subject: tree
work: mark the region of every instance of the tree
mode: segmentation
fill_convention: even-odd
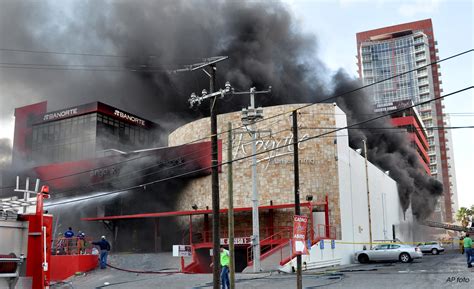
[[[474,211],[474,205],[470,207],[472,208],[470,209],[463,207],[459,208],[459,209],[456,213],[456,220],[461,222],[462,227],[463,226],[467,226],[470,218],[473,215]]]

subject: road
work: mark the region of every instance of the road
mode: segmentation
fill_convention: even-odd
[[[320,288],[415,288],[474,288],[474,269],[468,269],[465,260],[465,256],[453,251],[434,256],[426,253],[421,260],[416,260],[412,263],[407,264],[395,263],[383,263],[357,264],[335,268],[304,272],[303,281],[303,288],[307,289]],[[112,269],[97,270],[85,275],[75,277],[66,284],[57,284],[51,288],[95,288],[114,289],[137,288],[193,288],[197,289],[212,288],[212,274],[140,274],[124,272]],[[280,274],[276,272],[271,273],[251,274],[237,274],[236,288],[256,288],[260,289],[295,288],[295,276],[291,274]]]

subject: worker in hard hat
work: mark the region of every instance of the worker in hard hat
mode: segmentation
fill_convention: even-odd
[[[107,241],[105,236],[102,236],[100,241],[94,242],[91,243],[100,247],[100,267],[101,269],[105,269],[107,265],[107,260],[108,252],[109,252],[111,248],[109,242]]]

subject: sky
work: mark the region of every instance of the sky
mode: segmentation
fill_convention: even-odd
[[[298,29],[310,35],[316,36],[318,47],[315,56],[322,60],[334,74],[340,67],[355,77],[357,76],[356,57],[356,33],[377,28],[430,18],[433,22],[435,38],[438,42],[439,56],[442,59],[463,51],[474,48],[473,37],[474,33],[473,12],[473,2],[468,0],[459,1],[385,1],[381,0],[369,1],[343,0],[336,1],[322,0],[283,0],[297,21],[294,29]],[[460,206],[470,206],[474,204],[474,194],[472,190],[474,183],[473,174],[470,169],[474,159],[472,148],[474,144],[474,129],[469,129],[452,130],[458,197]],[[443,63],[440,68],[443,94],[473,85],[474,81],[474,52]],[[452,126],[463,126],[474,125],[474,94],[471,90],[466,92],[454,95],[445,99],[445,111],[450,117]],[[0,119],[0,138],[13,138],[13,110],[10,117],[2,115]],[[22,89],[32,94],[26,84]],[[466,112],[470,115],[459,115]]]
[[[317,35],[319,47],[318,54],[331,70],[335,71],[341,67],[354,76],[357,76],[356,55],[356,33],[388,26],[430,18],[432,19],[434,35],[438,42],[439,56],[442,59],[466,50],[474,48],[473,32],[474,24],[474,2],[469,0],[439,1],[367,1],[345,0],[336,1],[308,0],[285,1],[299,21],[304,32]],[[471,169],[474,162],[474,129],[460,129],[452,131],[454,157],[459,205],[469,207],[474,204],[474,182],[473,173]],[[470,86],[474,85],[474,52],[460,57],[441,63],[442,95]],[[451,122],[451,126],[474,126],[474,92],[470,90],[444,99],[445,113],[449,115]],[[471,113],[467,116],[458,113]]]

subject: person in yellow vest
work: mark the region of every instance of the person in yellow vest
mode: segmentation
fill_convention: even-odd
[[[464,243],[464,248],[467,258],[468,269],[472,267],[472,248],[473,242],[468,233],[467,233],[463,241]]]
[[[220,247],[220,257],[221,273],[220,278],[221,276],[221,288],[223,289],[230,288],[229,271],[230,258],[230,254],[228,250],[227,251],[224,247]],[[214,266],[211,262],[210,267]]]
[[[460,253],[463,254],[464,254],[464,243],[463,241],[464,237],[460,237],[459,241]]]

